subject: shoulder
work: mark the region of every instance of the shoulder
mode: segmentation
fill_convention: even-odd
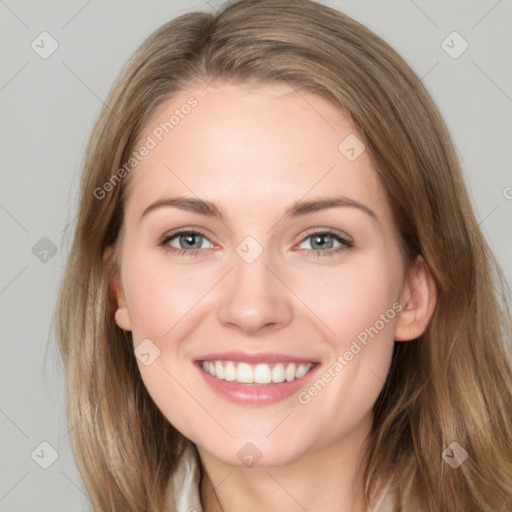
[[[191,442],[188,442],[179,462],[178,468],[170,478],[166,494],[166,504],[169,511],[176,512],[202,512],[199,489],[200,475],[200,470],[197,461],[195,449]],[[392,478],[389,479],[378,495],[374,505],[368,508],[366,512],[394,512],[396,509],[396,502]]]
[[[170,512],[202,512],[199,489],[200,473],[200,469],[197,463],[195,448],[190,441],[188,442],[179,462],[178,468],[170,478],[166,494],[166,504]]]

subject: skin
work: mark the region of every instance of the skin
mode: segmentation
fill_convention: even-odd
[[[204,510],[364,511],[363,486],[358,466],[364,441],[371,425],[373,407],[389,370],[394,341],[414,340],[424,331],[435,306],[436,292],[430,272],[420,257],[406,272],[388,202],[366,151],[351,162],[337,149],[342,140],[357,132],[340,110],[319,96],[297,92],[286,84],[260,86],[214,84],[180,92],[162,105],[140,138],[141,142],[193,94],[199,104],[148,154],[131,175],[121,236],[117,250],[119,270],[111,284],[118,306],[115,318],[120,328],[132,331],[135,347],[148,337],[160,350],[160,356],[147,366],[138,361],[141,376],[151,397],[169,421],[197,445],[206,474],[201,490]],[[344,368],[308,405],[299,404],[296,395],[270,406],[236,405],[220,397],[200,378],[192,362],[199,355],[234,350],[286,353],[320,362],[326,370],[360,333],[379,319],[396,302],[404,307]],[[199,252],[189,257],[166,251],[159,241],[175,229],[197,227],[207,236]],[[328,208],[294,218],[284,214],[295,201],[335,196],[343,196],[371,208],[377,219],[355,207]],[[172,207],[157,208],[140,219],[149,204],[175,195],[216,202],[224,215],[224,220]],[[333,252],[342,245],[327,236],[327,249],[312,247],[311,229],[317,234],[334,229],[353,240],[353,247]],[[237,246],[250,234],[264,252],[250,265],[236,253]],[[245,467],[236,454],[250,440],[263,455],[254,467]],[[180,248],[179,236],[169,243]]]

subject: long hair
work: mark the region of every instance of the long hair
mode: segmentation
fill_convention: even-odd
[[[451,138],[434,102],[414,72],[392,48],[368,29],[340,12],[308,0],[241,0],[227,3],[216,14],[196,12],[180,16],[163,25],[142,44],[118,78],[93,129],[84,158],[76,230],[58,300],[57,337],[66,372],[67,410],[71,444],[77,464],[96,511],[137,512],[162,510],[166,485],[178,466],[187,439],[164,418],[145,389],[135,359],[130,333],[123,332],[114,322],[114,304],[108,289],[115,263],[103,258],[107,247],[117,248],[129,175],[118,172],[129,159],[141,131],[162,103],[187,86],[212,82],[268,84],[285,82],[297,90],[311,92],[329,100],[349,118],[363,139],[388,198],[407,262],[422,254],[432,273],[437,289],[437,306],[423,336],[408,343],[395,343],[390,372],[373,410],[374,416],[364,455],[365,498],[370,505],[381,474],[393,474],[400,510],[468,512],[512,510],[512,418],[511,321],[505,298],[508,287],[474,216]],[[446,455],[466,453],[467,457],[457,469],[446,462]],[[115,176],[118,180],[110,187],[103,186]]]

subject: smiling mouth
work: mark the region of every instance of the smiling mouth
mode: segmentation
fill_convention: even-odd
[[[199,366],[206,373],[219,380],[224,380],[228,382],[236,382],[242,384],[270,385],[293,381],[303,377],[310,372],[316,363],[282,363],[268,364],[264,363],[250,364],[242,362],[219,360],[214,361],[198,361]]]

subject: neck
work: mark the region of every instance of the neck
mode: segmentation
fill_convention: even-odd
[[[368,422],[365,427],[352,432],[334,443],[311,452],[289,464],[280,466],[255,467],[250,468],[228,465],[201,449],[199,450],[204,470],[204,476],[201,486],[201,498],[204,512],[228,512],[239,510],[246,512],[259,512],[263,510],[278,510],[282,512],[305,510],[313,512],[327,510],[335,510],[339,512],[365,512],[364,487],[360,464],[363,452],[365,438],[369,428]]]

